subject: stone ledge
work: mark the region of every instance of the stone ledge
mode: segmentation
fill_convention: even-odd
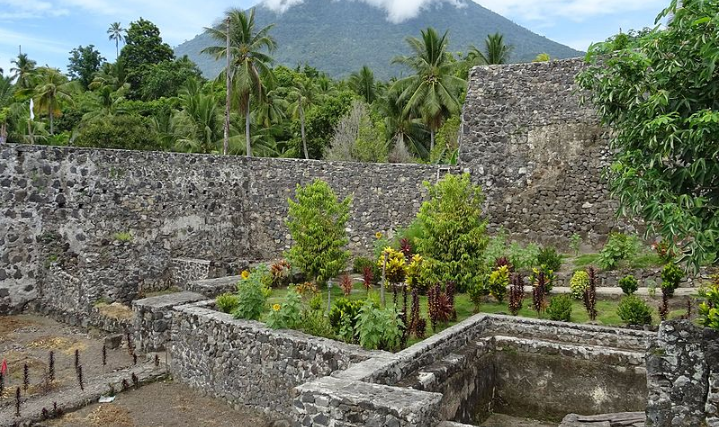
[[[139,308],[156,309],[169,308],[199,301],[207,299],[205,296],[197,293],[189,292],[179,292],[170,294],[157,296],[134,301],[133,304],[133,308]]]
[[[199,280],[190,282],[185,286],[188,291],[199,293],[208,298],[214,298],[217,296],[227,292],[232,292],[236,290],[237,284],[243,277],[239,276],[228,276],[220,278]]]
[[[567,415],[563,420],[559,427],[645,427],[646,415],[642,412],[624,412],[622,413],[606,414],[590,416],[584,416],[573,414]]]

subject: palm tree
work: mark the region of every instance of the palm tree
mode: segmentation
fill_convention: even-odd
[[[274,25],[269,25],[255,32],[255,10],[251,9],[248,13],[238,9],[231,9],[226,13],[226,17],[229,22],[229,53],[226,45],[227,31],[221,27],[213,28],[205,28],[206,33],[222,44],[217,46],[211,46],[202,50],[202,53],[208,53],[219,59],[230,57],[230,72],[236,99],[239,105],[240,114],[245,118],[246,155],[251,157],[250,114],[250,104],[253,96],[257,99],[263,99],[266,86],[274,79],[270,66],[273,60],[268,54],[261,52],[262,48],[272,53],[276,46],[276,42],[268,33]],[[226,77],[222,74],[220,78]]]
[[[309,107],[315,103],[317,91],[313,81],[309,79],[299,79],[294,81],[294,84],[289,94],[289,97],[294,100],[290,107],[293,117],[299,118],[301,129],[301,135],[305,159],[309,159],[309,155],[307,145],[305,127],[305,109]]]
[[[426,136],[427,132],[420,119],[411,117],[405,110],[405,104],[398,98],[404,89],[396,86],[383,97],[379,99],[377,104],[379,112],[384,118],[385,129],[388,139],[397,147],[397,151],[402,151],[405,147],[409,146],[416,155],[421,158],[429,158],[429,152],[422,141]]]
[[[63,74],[58,69],[47,67],[42,67],[37,69],[37,84],[33,91],[33,96],[36,108],[40,111],[47,111],[49,119],[49,131],[52,136],[54,133],[54,125],[53,121],[55,116],[61,114],[61,105],[65,102],[72,102],[71,91],[71,84]]]
[[[14,73],[11,75],[19,89],[27,89],[31,87],[31,78],[34,71],[35,71],[36,61],[30,60],[26,54],[20,53],[17,59],[10,62],[16,66],[10,69],[10,73]]]
[[[119,43],[124,42],[125,38],[124,34],[127,33],[125,29],[121,27],[121,22],[115,22],[108,28],[107,32],[110,41],[114,41],[116,45],[116,58],[119,57]]]
[[[504,44],[503,35],[499,33],[496,33],[492,35],[488,35],[485,41],[485,48],[484,52],[478,50],[475,46],[471,46],[468,55],[468,59],[475,65],[480,65],[503,64],[507,63],[513,50],[513,46]]]
[[[350,88],[357,93],[362,96],[367,104],[372,104],[377,97],[377,84],[376,84],[373,71],[366,65],[361,68],[359,72],[353,72],[350,76],[348,82]]]
[[[176,145],[184,151],[206,153],[210,153],[217,148],[222,137],[222,117],[218,108],[217,100],[212,93],[208,94],[203,93],[197,81],[190,78],[179,92],[179,98],[182,109],[174,118],[175,133],[178,137]]]
[[[400,91],[399,100],[405,103],[404,113],[412,113],[416,117],[421,117],[430,131],[430,150],[434,149],[435,133],[441,126],[447,115],[459,112],[461,106],[457,96],[464,89],[466,82],[455,75],[456,62],[452,61],[451,54],[447,53],[448,37],[446,32],[440,37],[433,28],[421,31],[422,39],[408,37],[406,40],[415,55],[396,57],[392,62],[403,64],[414,70],[415,74],[399,80],[394,83],[393,88]]]

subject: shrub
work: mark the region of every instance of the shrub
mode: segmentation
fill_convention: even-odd
[[[572,297],[568,295],[558,295],[551,298],[549,305],[546,310],[546,312],[551,320],[558,321],[569,322],[571,317],[572,307]]]
[[[663,240],[654,244],[653,247],[657,255],[662,262],[667,263],[673,262],[675,258],[675,254],[673,249],[671,247],[668,242]]]
[[[507,266],[508,270],[512,273],[514,271],[514,267],[506,256],[502,256],[495,259],[494,266],[495,269],[503,266]]]
[[[573,233],[571,237],[570,238],[570,248],[576,257],[578,255],[580,247],[582,240],[581,236],[577,233]]]
[[[552,271],[559,271],[562,264],[562,260],[556,249],[552,247],[545,247],[540,250],[537,256],[537,262],[540,266],[544,266],[548,269]]]
[[[433,330],[437,331],[437,324],[447,324],[453,316],[454,310],[451,299],[446,293],[441,291],[441,286],[438,284],[429,289],[428,294],[428,309],[431,323],[432,323]]]
[[[618,267],[619,262],[629,258],[637,252],[638,242],[637,238],[633,236],[628,236],[621,233],[611,233],[608,240],[600,252],[600,256],[598,262],[600,267],[604,270],[612,270]]]
[[[406,268],[406,281],[409,288],[411,290],[417,289],[421,294],[427,293],[426,292],[429,287],[430,283],[427,279],[427,275],[425,271],[425,266],[424,259],[422,256],[415,254]]]
[[[299,330],[309,335],[328,338],[332,339],[336,338],[336,334],[325,315],[320,311],[306,310],[302,313]]]
[[[239,303],[239,299],[237,295],[229,293],[227,293],[217,296],[215,302],[217,307],[221,312],[226,313],[232,313],[237,307]]]
[[[638,282],[636,278],[632,275],[627,275],[619,280],[619,286],[622,290],[624,294],[628,296],[634,294],[638,289]]]
[[[548,293],[547,286],[547,280],[546,275],[544,271],[538,270],[536,276],[532,281],[533,285],[533,307],[539,317],[541,318],[541,313],[545,310],[546,306],[546,298],[545,298]]]
[[[271,264],[269,272],[270,275],[271,285],[272,288],[283,288],[288,286],[290,281],[291,275],[291,267],[288,261],[284,260],[279,260]]]
[[[265,305],[267,297],[264,291],[264,286],[261,282],[261,275],[253,272],[249,277],[240,281],[237,286],[238,305],[232,313],[234,317],[238,319],[255,320],[259,320]]]
[[[700,289],[700,296],[706,300],[699,305],[699,324],[714,329],[719,329],[719,275],[713,277],[713,281],[708,287]]]
[[[647,304],[637,296],[632,295],[623,297],[618,306],[617,315],[628,325],[644,325],[651,324],[652,320],[651,310]]]
[[[287,255],[290,262],[317,283],[324,283],[344,270],[350,253],[345,248],[349,240],[347,236],[346,225],[349,218],[350,196],[339,202],[335,194],[326,182],[316,179],[313,183],[303,187],[298,185],[295,194],[297,201],[288,200],[289,210],[287,224],[294,243]]]
[[[319,311],[323,309],[324,305],[324,299],[322,294],[318,293],[317,293],[310,299],[309,304],[309,308],[314,311]]]
[[[482,298],[488,295],[488,281],[489,277],[488,275],[484,275],[483,279],[476,281],[471,284],[467,290],[470,299],[474,305],[474,312],[478,314]]]
[[[363,257],[358,257],[353,260],[353,272],[357,274],[361,274],[364,272],[364,268],[368,266],[370,267],[374,267],[375,263],[371,260],[369,258]]]
[[[499,303],[502,303],[507,291],[507,287],[510,281],[509,273],[509,269],[507,265],[498,268],[490,274],[488,282],[488,288],[489,294],[493,296]]]
[[[664,266],[661,275],[662,282],[661,287],[663,293],[670,297],[673,296],[675,289],[678,288],[681,281],[684,277],[684,272],[675,263],[669,263]]]
[[[416,238],[418,251],[427,259],[435,260],[437,272],[444,282],[451,281],[455,283],[459,292],[465,292],[472,283],[479,279],[483,272],[483,254],[488,242],[486,235],[486,223],[482,215],[482,204],[484,200],[480,187],[472,185],[468,173],[461,176],[447,175],[435,185],[424,183],[429,193],[429,199],[423,203],[417,216],[417,220],[421,229],[421,237]]]
[[[356,318],[356,327],[359,337],[360,345],[367,349],[372,349],[391,350],[398,347],[402,338],[404,325],[399,317],[393,308],[380,309],[377,304],[370,300],[366,300],[364,304],[362,305]]]
[[[291,288],[282,304],[274,304],[271,309],[266,322],[268,326],[275,329],[294,328],[300,325],[302,306],[301,297],[295,288]]]
[[[586,271],[580,270],[575,272],[570,281],[570,287],[572,296],[576,299],[581,300],[583,297],[585,291],[589,285],[589,277]]]
[[[342,290],[345,296],[349,296],[351,293],[353,288],[353,284],[352,279],[348,274],[345,274],[340,277],[339,286]]]
[[[409,239],[407,238],[401,238],[400,241],[400,251],[402,252],[406,259],[410,259],[412,255],[412,245]]]
[[[545,267],[547,266],[541,266],[537,268],[533,268],[530,277],[530,283],[535,286],[541,274],[544,282],[543,285],[543,289],[545,290],[545,294],[549,294],[552,290],[554,281],[556,277],[553,271]]]
[[[377,262],[377,265],[380,271],[385,270],[385,277],[389,283],[403,283],[406,276],[406,260],[403,253],[387,246],[383,251]],[[386,258],[386,266],[385,263],[385,256]]]
[[[533,243],[529,243],[525,247],[516,242],[513,242],[510,246],[508,251],[509,255],[509,260],[516,270],[528,270],[538,265],[538,257],[540,250],[539,246]]]
[[[524,282],[521,274],[514,273],[511,279],[512,283],[510,287],[509,296],[509,309],[513,316],[517,316],[522,308],[523,304],[524,294]]]
[[[351,324],[354,325],[356,316],[359,312],[359,308],[363,305],[363,301],[352,301],[346,298],[339,298],[334,303],[329,313],[329,323],[337,333],[341,327],[342,319],[346,317],[350,320]]]
[[[592,267],[590,267],[586,270],[589,278],[589,286],[585,289],[583,301],[588,314],[591,321],[595,321],[598,314],[596,307],[596,270]]]

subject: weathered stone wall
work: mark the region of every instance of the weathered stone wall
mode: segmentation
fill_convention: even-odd
[[[153,297],[134,301],[132,305],[133,314],[132,333],[135,348],[142,354],[167,350],[172,337],[171,333],[174,316],[174,308],[181,305],[185,305],[207,299],[204,295],[191,292],[181,292]]]
[[[620,226],[614,216],[616,209],[601,178],[601,170],[608,165],[610,154],[606,129],[600,127],[598,117],[592,108],[580,104],[573,77],[583,68],[583,60],[579,58],[547,62],[475,67],[470,74],[469,88],[464,107],[460,149],[460,166],[471,168],[473,179],[480,184],[487,194],[487,208],[491,228],[504,227],[516,238],[563,245],[574,232],[581,233],[586,242],[597,243],[612,229]]]
[[[336,371],[348,368],[351,363],[369,359],[373,354],[358,347],[331,340],[309,336],[296,331],[282,330],[273,330],[258,322],[233,319],[231,315],[218,312],[198,304],[174,307],[172,323],[171,348],[171,371],[174,378],[236,405],[247,405],[265,409],[270,416],[276,417],[280,414],[287,416],[292,412],[293,398],[293,388],[308,381],[327,376]]]
[[[647,376],[649,392],[647,410],[647,426],[660,427],[706,426],[719,427],[719,331],[698,327],[687,321],[671,321],[661,323],[658,336],[651,342],[647,352]]]
[[[210,277],[235,273],[251,259],[269,259],[280,256],[290,243],[286,226],[287,198],[292,197],[297,184],[306,184],[317,178],[326,179],[341,196],[354,195],[349,230],[352,240],[349,248],[356,253],[366,253],[371,249],[375,231],[388,231],[407,224],[414,216],[425,196],[422,180],[436,181],[438,167],[418,165],[374,165],[279,159],[269,159],[32,146],[1,144],[0,149],[0,285],[0,314],[19,310],[32,301],[51,312],[87,312],[94,302],[102,299],[129,303],[142,291],[160,289],[172,283],[172,259],[187,258],[211,261],[212,267],[200,266],[202,271],[183,271],[182,276],[203,274],[206,267]]]

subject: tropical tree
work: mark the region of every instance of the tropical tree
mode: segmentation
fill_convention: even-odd
[[[105,58],[101,56],[100,52],[96,50],[92,44],[85,47],[80,46],[71,50],[69,59],[68,69],[68,73],[71,78],[78,80],[85,90],[93,80],[95,74],[100,70],[102,65],[105,61]]]
[[[36,61],[30,60],[26,54],[20,53],[17,58],[10,62],[14,65],[9,71],[14,79],[18,89],[26,89],[32,86],[31,78],[36,66]]]
[[[352,73],[349,78],[348,83],[350,88],[357,93],[362,96],[367,104],[371,104],[377,99],[377,84],[373,72],[369,67],[365,65],[357,72]]]
[[[229,54],[230,71],[229,71],[236,101],[239,107],[240,114],[245,117],[246,155],[252,156],[250,126],[251,121],[250,104],[253,97],[259,100],[263,99],[267,86],[274,79],[270,65],[273,61],[269,54],[261,51],[265,49],[270,53],[276,48],[276,41],[268,34],[274,25],[269,25],[256,32],[255,28],[255,8],[247,12],[237,9],[231,9],[226,13],[227,27],[205,28],[206,33],[222,44],[203,49],[202,53],[212,54],[217,59],[226,59]],[[229,52],[227,47],[228,31],[229,26]],[[226,75],[221,75],[220,79],[224,79]]]
[[[377,105],[379,113],[384,119],[385,129],[388,140],[390,140],[393,146],[393,151],[400,153],[408,147],[420,158],[429,158],[429,152],[427,148],[422,142],[426,138],[427,132],[420,119],[411,116],[405,109],[405,104],[400,100],[400,96],[404,89],[398,86],[393,86],[393,90],[388,91],[385,97],[379,99]]]
[[[719,263],[719,155],[717,138],[719,128],[719,1],[686,0],[680,3],[674,0],[657,18],[657,22],[672,16],[665,28],[660,26],[633,39],[622,35],[607,42],[591,46],[588,53],[589,67],[576,78],[580,87],[588,91],[591,102],[597,109],[604,123],[612,129],[610,142],[614,158],[608,174],[611,189],[623,212],[642,217],[648,225],[648,233],[657,233],[694,268],[708,262]]]
[[[469,50],[468,59],[470,61],[475,65],[481,65],[504,64],[508,62],[514,47],[506,44],[505,45],[503,35],[499,33],[496,33],[492,35],[488,35],[484,42],[485,46],[484,51],[481,51],[472,45]]]
[[[446,49],[449,42],[446,31],[441,37],[432,27],[421,31],[422,39],[408,37],[406,40],[414,54],[410,56],[398,56],[392,62],[405,65],[412,69],[416,74],[396,81],[393,87],[398,88],[403,88],[399,97],[400,101],[405,102],[404,111],[422,118],[430,131],[430,150],[434,149],[435,133],[442,124],[447,115],[458,113],[460,109],[459,94],[465,88],[466,82],[455,75],[456,64]]]
[[[159,28],[150,21],[140,18],[139,20],[131,23],[124,38],[126,43],[117,61],[122,63],[127,76],[127,81],[132,85],[127,97],[140,100],[147,75],[147,70],[151,69],[153,65],[174,60],[174,53],[171,47],[161,39]]]
[[[47,112],[49,123],[49,131],[52,136],[54,133],[54,118],[61,114],[61,107],[63,103],[72,103],[72,88],[66,77],[57,68],[41,67],[36,70],[37,80],[37,84],[32,91],[36,109],[40,112]]]
[[[313,105],[317,94],[317,91],[313,81],[307,78],[303,78],[301,79],[296,79],[293,86],[290,91],[289,96],[293,101],[290,107],[292,116],[300,120],[302,142],[305,159],[309,159],[305,128],[305,109]]]
[[[107,31],[109,41],[114,41],[116,45],[116,58],[119,58],[119,43],[125,41],[125,36],[126,30],[121,27],[121,22],[115,22],[110,25]]]
[[[216,151],[222,138],[222,117],[217,100],[212,93],[203,93],[197,81],[192,79],[187,81],[185,85],[180,91],[179,98],[182,109],[174,118],[174,126],[177,137],[176,147],[182,151],[208,153]]]

